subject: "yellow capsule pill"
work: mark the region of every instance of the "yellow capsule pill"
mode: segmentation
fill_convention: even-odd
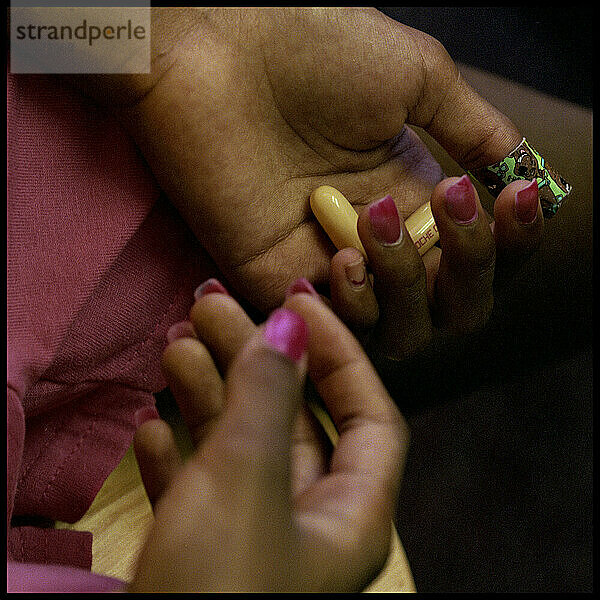
[[[310,206],[315,216],[337,249],[352,247],[358,249],[366,257],[366,253],[357,232],[358,215],[352,206],[342,193],[333,187],[325,185],[315,189],[310,196]]]
[[[358,215],[350,203],[340,191],[330,186],[325,185],[315,189],[310,196],[310,202],[311,208],[317,219],[336,247],[340,249],[347,247],[355,247],[367,258],[366,253],[357,232]],[[431,206],[428,201],[408,217],[404,224],[421,256],[439,240],[439,233],[431,210]]]

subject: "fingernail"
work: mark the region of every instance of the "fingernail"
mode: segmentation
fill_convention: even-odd
[[[394,201],[389,195],[371,204],[368,208],[372,234],[381,244],[388,245],[399,243],[401,236],[401,228],[399,215]]]
[[[455,183],[446,190],[445,197],[447,210],[449,214],[455,222],[462,225],[471,224],[477,219],[478,213],[474,187],[469,177],[465,174]]]
[[[134,423],[136,428],[138,428],[147,421],[152,420],[160,419],[160,416],[155,406],[151,405],[148,405],[137,410],[134,415]]]
[[[229,294],[225,288],[216,278],[210,278],[204,282],[195,290],[194,294],[194,298],[197,300],[206,295],[212,293],[216,293]]]
[[[191,322],[187,321],[182,321],[174,324],[168,330],[166,335],[168,343],[172,343],[176,339],[189,337],[196,338],[195,330]]]
[[[306,350],[308,338],[308,328],[303,318],[299,315],[287,309],[280,308],[273,311],[266,323],[263,335],[264,340],[273,348],[286,356],[294,362],[298,362],[303,356]]]
[[[313,296],[318,299],[320,299],[320,297],[310,282],[305,278],[299,278],[290,285],[286,291],[285,297],[287,298],[295,294],[300,293],[307,293]]]
[[[360,259],[358,261],[345,265],[344,269],[345,271],[346,277],[353,287],[360,287],[365,284],[366,280],[366,270],[364,260]]]
[[[534,222],[537,216],[538,202],[538,187],[537,180],[535,178],[528,186],[516,192],[515,197],[515,211],[517,219],[524,224],[529,224]]]

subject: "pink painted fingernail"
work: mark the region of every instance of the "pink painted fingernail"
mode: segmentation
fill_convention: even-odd
[[[134,415],[134,423],[136,428],[138,428],[147,421],[152,420],[160,419],[160,416],[155,406],[153,405],[148,405],[137,410]]]
[[[288,288],[285,293],[286,298],[298,293],[307,293],[313,296],[318,299],[321,298],[312,285],[307,279],[302,277],[294,281]]]
[[[209,278],[204,282],[195,290],[194,294],[194,298],[197,300],[206,295],[212,293],[216,293],[229,294],[225,288],[217,279],[213,278]]]
[[[280,308],[273,311],[266,323],[263,335],[264,340],[273,348],[295,362],[300,361],[306,350],[308,339],[308,328],[303,318],[294,312],[287,309]]]
[[[344,268],[347,280],[350,282],[353,287],[362,287],[366,282],[366,272],[365,263],[362,258],[357,261],[352,263],[347,264]]]
[[[196,334],[193,326],[191,322],[187,321],[183,321],[173,324],[168,330],[166,335],[168,343],[172,343],[176,339],[189,337],[196,338]]]
[[[447,210],[449,214],[455,222],[462,225],[471,224],[477,219],[478,213],[474,187],[469,177],[465,174],[455,183],[446,190],[445,197]]]
[[[529,224],[534,222],[537,216],[538,208],[538,184],[535,178],[528,186],[516,192],[515,197],[515,211],[517,219],[524,224]]]
[[[381,244],[388,245],[399,243],[401,236],[401,228],[399,215],[394,201],[390,195],[372,203],[368,208],[372,234]]]

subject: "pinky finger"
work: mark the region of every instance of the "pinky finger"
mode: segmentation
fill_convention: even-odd
[[[534,253],[541,244],[544,228],[544,219],[540,205],[537,182],[533,181],[515,181],[502,190],[494,205],[494,217],[493,230],[496,247],[496,276],[497,283],[506,280],[522,266],[530,255]]]
[[[169,486],[173,477],[181,465],[181,460],[171,428],[166,422],[160,419],[153,419],[142,424],[137,430],[134,437],[134,449],[144,487],[153,508]]]

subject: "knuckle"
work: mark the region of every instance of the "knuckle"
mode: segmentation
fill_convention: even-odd
[[[484,236],[478,236],[474,239],[468,239],[458,244],[455,250],[451,253],[449,262],[452,270],[456,273],[464,277],[481,281],[493,278],[496,260],[496,247],[491,235]]]
[[[490,288],[493,282],[495,271],[495,253],[486,253],[485,256],[478,256],[470,265],[470,273],[471,278],[478,282],[488,284]]]
[[[379,292],[383,292],[391,288],[395,291],[401,291],[402,295],[406,295],[412,297],[417,297],[425,292],[426,286],[426,271],[425,266],[419,255],[415,252],[404,253],[400,256],[394,256],[392,261],[391,259],[381,266],[381,272],[376,274],[376,284],[379,279],[382,283],[379,287]]]
[[[429,34],[423,32],[419,32],[419,45],[420,51],[427,74],[425,80],[439,89],[448,89],[456,83],[458,76],[458,70],[452,58],[441,41]]]
[[[423,266],[423,270],[411,278],[407,278],[403,280],[404,286],[402,287],[404,300],[410,304],[417,305],[422,302],[426,297],[427,282],[425,270]]]
[[[425,49],[430,62],[430,68],[437,68],[441,67],[446,68],[449,63],[453,64],[453,62],[443,43],[435,37],[425,32],[420,32],[421,38],[421,47]]]
[[[493,282],[495,271],[496,253],[495,248],[493,245],[481,253],[478,254],[472,266],[473,270],[473,274],[476,280],[481,282],[485,282],[489,284],[490,290]]]
[[[426,282],[426,271],[424,263],[419,256],[416,256],[408,261],[401,262],[401,267],[399,270],[399,275],[400,283],[409,291],[421,293],[425,290]]]

